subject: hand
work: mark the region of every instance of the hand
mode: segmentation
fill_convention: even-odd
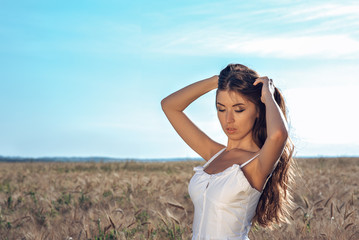
[[[257,78],[253,84],[254,85],[256,86],[257,84],[261,83],[263,84],[262,89],[261,96],[261,100],[265,105],[266,98],[268,97],[272,97],[274,96],[275,88],[272,79],[270,79],[266,76],[261,77]]]
[[[213,85],[213,89],[216,89],[218,86],[218,82],[219,76],[217,75],[213,75],[213,76],[209,78]]]

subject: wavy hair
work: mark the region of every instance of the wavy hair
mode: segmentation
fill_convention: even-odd
[[[256,214],[252,220],[253,223],[265,227],[272,227],[274,223],[278,223],[289,222],[290,212],[294,204],[292,200],[291,190],[291,186],[294,182],[296,163],[293,158],[294,146],[290,138],[288,137],[285,147],[276,167],[271,176],[268,180],[259,200],[256,210]],[[254,124],[252,131],[252,135],[254,142],[261,149],[267,137],[266,118],[266,110],[265,105],[261,101],[261,96],[262,84],[253,85],[254,81],[260,76],[257,72],[241,64],[230,64],[220,72],[218,83],[217,95],[219,91],[227,90],[237,92],[256,105],[259,115]],[[287,120],[286,108],[284,99],[279,90],[275,87],[274,98]]]

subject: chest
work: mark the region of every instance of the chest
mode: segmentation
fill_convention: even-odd
[[[208,174],[202,170],[197,171],[191,179],[189,185],[189,193],[193,202],[199,202],[203,201],[203,198],[209,199],[211,202],[215,202],[218,204],[237,204],[243,200],[248,198],[248,195],[253,194],[253,190],[240,169],[239,165],[235,164],[234,165],[217,174]]]
[[[207,164],[204,165],[204,171],[209,174],[216,174],[221,172],[227,169],[236,164],[240,166],[249,159],[250,155],[242,153],[240,155],[237,151],[233,151],[231,152],[223,152],[213,159],[209,160]],[[253,164],[248,164],[245,170],[249,170],[250,173],[252,171],[251,166],[253,166]],[[248,173],[244,174],[248,176]]]
[[[238,158],[232,157],[222,157],[221,159],[217,159],[213,161],[206,167],[205,167],[204,171],[209,174],[215,174],[219,173],[232,166],[235,164],[238,164]]]

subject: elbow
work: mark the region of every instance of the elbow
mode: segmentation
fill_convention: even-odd
[[[289,135],[287,130],[286,130],[282,132],[280,136],[280,139],[285,143],[287,140],[289,136]]]
[[[161,100],[161,105],[162,109],[165,113],[171,111],[184,111],[180,109],[179,109],[175,102],[170,98],[167,97]]]
[[[161,107],[164,112],[168,106],[168,104],[166,98],[165,98],[161,100]]]
[[[286,129],[282,129],[280,130],[279,130],[274,133],[269,137],[277,142],[280,142],[285,143],[287,141],[288,137],[288,131]]]

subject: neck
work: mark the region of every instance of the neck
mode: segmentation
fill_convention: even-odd
[[[229,151],[233,149],[239,149],[245,151],[252,152],[256,152],[260,150],[260,149],[255,143],[252,138],[247,138],[239,140],[232,140],[228,138],[228,141],[226,150]]]

